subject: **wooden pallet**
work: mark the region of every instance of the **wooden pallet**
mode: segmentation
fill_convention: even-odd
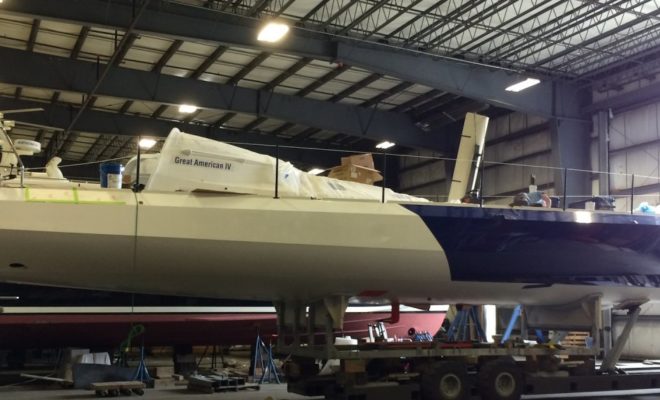
[[[566,336],[561,342],[562,345],[566,347],[586,347],[586,341],[590,334],[589,332],[584,332],[570,331]]]

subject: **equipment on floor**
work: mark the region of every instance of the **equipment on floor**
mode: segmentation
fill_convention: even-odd
[[[192,375],[188,378],[188,390],[198,392],[210,394],[216,392],[247,390],[259,390],[260,388],[259,384],[254,384],[246,383],[245,377],[233,376],[224,373],[214,372],[212,373],[199,373]]]
[[[115,382],[102,382],[92,383],[90,386],[90,390],[94,390],[97,397],[117,397],[121,395],[128,396],[135,394],[141,396],[144,394],[144,390],[146,386],[143,382],[137,381],[117,381]]]
[[[151,381],[152,379],[147,369],[144,356],[144,346],[140,346],[140,361],[138,365],[135,373],[134,380],[144,382]]]

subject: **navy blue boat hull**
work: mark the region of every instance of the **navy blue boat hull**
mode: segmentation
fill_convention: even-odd
[[[526,283],[531,288],[559,284],[600,285],[660,288],[660,222],[655,216],[577,211],[481,208],[445,206],[406,205],[408,209],[419,215],[437,239],[447,255],[452,280],[464,281]]]

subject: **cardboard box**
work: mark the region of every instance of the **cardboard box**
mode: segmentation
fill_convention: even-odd
[[[334,167],[330,170],[329,177],[331,178],[367,184],[371,184],[383,180],[378,170],[361,166],[351,165],[343,165],[341,166]]]
[[[375,168],[372,153],[367,153],[365,154],[359,154],[341,158],[341,166],[349,166],[349,165],[365,167],[374,170]]]

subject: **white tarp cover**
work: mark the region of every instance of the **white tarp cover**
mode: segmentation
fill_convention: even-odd
[[[274,196],[276,158],[213,140],[184,133],[174,128],[166,139],[156,166],[145,187],[146,191],[210,191]],[[298,197],[324,199],[344,199],[381,200],[382,189],[375,186],[312,175],[295,168],[290,162],[279,160],[279,195],[283,197]],[[386,201],[402,201],[425,202],[425,199],[398,193],[386,189]]]

